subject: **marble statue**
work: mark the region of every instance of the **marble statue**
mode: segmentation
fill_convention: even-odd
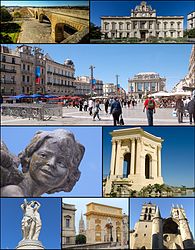
[[[38,131],[33,138],[30,143],[17,157],[12,155],[3,142],[4,148],[1,149],[1,156],[3,156],[3,160],[1,159],[1,197],[35,197],[40,196],[45,193],[51,194],[59,191],[70,192],[80,177],[79,165],[83,157],[85,150],[84,146],[75,140],[73,133],[63,129],[58,129],[53,131]],[[22,172],[20,172],[18,168],[21,163]]]
[[[38,211],[40,207],[41,206],[39,202],[35,201],[27,202],[26,198],[25,200],[24,198],[24,202],[21,206],[24,215],[22,221],[22,227],[23,239],[21,240],[28,240],[26,239],[34,240],[38,240],[42,224],[41,225],[41,220],[40,215]]]

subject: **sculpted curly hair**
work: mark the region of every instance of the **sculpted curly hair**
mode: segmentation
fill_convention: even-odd
[[[22,168],[22,172],[25,173],[29,171],[29,167],[31,158],[34,152],[36,152],[44,143],[46,141],[49,139],[53,138],[57,141],[62,144],[66,143],[66,149],[65,153],[68,159],[67,162],[68,162],[69,176],[64,181],[64,183],[51,189],[46,192],[49,194],[61,191],[70,192],[80,177],[80,172],[78,168],[81,161],[83,157],[85,150],[84,146],[80,144],[80,143],[76,141],[74,135],[69,131],[61,129],[56,129],[58,130],[50,131],[38,131],[33,138],[28,146],[26,147],[24,151],[19,154],[19,157],[21,161]]]

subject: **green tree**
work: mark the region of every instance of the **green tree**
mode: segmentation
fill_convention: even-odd
[[[184,37],[193,38],[195,38],[195,28],[190,30],[185,30],[184,33]]]
[[[80,234],[76,236],[76,244],[86,244],[86,236],[81,234]]]
[[[14,12],[14,17],[17,18],[21,18],[22,16],[20,12]]]
[[[101,28],[92,23],[90,23],[90,39],[101,39],[102,34],[100,30],[101,30]]]
[[[0,18],[1,22],[5,22],[10,21],[14,18],[12,16],[5,7],[1,7],[0,10]]]

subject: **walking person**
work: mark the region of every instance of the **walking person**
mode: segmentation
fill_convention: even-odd
[[[153,114],[156,112],[155,107],[156,106],[155,102],[152,98],[151,96],[149,97],[145,100],[144,105],[143,111],[144,113],[146,108],[146,111],[148,123],[149,126],[153,126]]]
[[[92,99],[90,99],[88,103],[88,108],[89,106],[88,111],[89,109],[89,115],[91,116],[92,115],[92,111],[93,107],[94,104]]]
[[[95,121],[95,120],[96,115],[98,119],[101,120],[99,116],[99,111],[101,110],[99,100],[96,100],[95,109],[95,111],[93,117],[93,121]]]
[[[81,99],[79,102],[79,111],[82,111],[83,107],[83,101]]]
[[[105,106],[105,110],[106,114],[108,114],[109,100],[107,99],[104,104]]]
[[[184,107],[184,103],[181,97],[178,97],[177,101],[176,102],[175,109],[177,112],[178,119],[178,123],[182,123],[183,121]]]
[[[87,100],[85,100],[84,103],[84,111],[87,111],[88,105]]]
[[[190,124],[192,124],[192,118],[195,125],[195,95],[192,100],[189,102],[188,103],[187,109],[189,113]]]
[[[113,102],[112,103],[110,111],[110,115],[111,113],[113,117],[114,126],[118,126],[116,125],[119,124],[119,118],[122,113],[122,108],[120,103],[117,97],[115,97]]]

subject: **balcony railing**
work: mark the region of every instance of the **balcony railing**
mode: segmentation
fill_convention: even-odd
[[[12,73],[16,73],[16,70],[14,69],[0,68],[0,71],[3,72]]]
[[[16,84],[16,81],[12,80],[4,80],[2,81],[1,79],[0,84]]]

